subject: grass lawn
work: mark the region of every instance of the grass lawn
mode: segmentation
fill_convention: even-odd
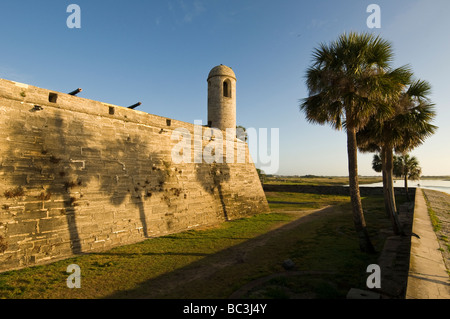
[[[240,298],[343,298],[351,287],[364,288],[367,276],[365,272],[368,265],[376,262],[377,255],[360,254],[353,226],[348,196],[317,195],[294,193],[267,193],[272,213],[229,222],[207,229],[200,229],[147,240],[137,244],[120,247],[101,253],[93,253],[46,265],[0,274],[0,298],[208,298],[227,298],[236,292]],[[385,216],[382,197],[376,196],[362,199],[370,235],[375,246],[380,251],[384,242],[383,229],[390,229],[390,222]],[[66,271],[69,264],[78,264],[81,269],[81,289],[68,289],[65,281],[69,275]],[[296,267],[288,274],[281,265],[285,259],[291,259]]]

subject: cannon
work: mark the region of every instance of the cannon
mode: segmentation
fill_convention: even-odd
[[[82,90],[83,89],[79,88],[67,94],[75,96],[76,95],[82,91]]]
[[[143,103],[139,102],[135,104],[128,107],[130,109],[134,109],[142,104]]]

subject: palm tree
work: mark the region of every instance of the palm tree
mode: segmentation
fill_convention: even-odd
[[[383,186],[386,210],[392,221],[395,234],[403,234],[401,226],[398,220],[396,207],[393,181],[394,163],[394,152],[403,153],[410,151],[424,142],[426,138],[433,134],[437,127],[431,124],[435,114],[433,109],[434,105],[430,102],[428,98],[431,88],[428,82],[417,80],[416,81],[410,80],[410,84],[405,86],[399,93],[397,98],[388,101],[394,112],[390,118],[382,120],[376,117],[372,118],[363,129],[358,132],[357,138],[360,150],[369,152],[378,151],[381,162],[383,175]]]
[[[390,96],[396,90],[396,86],[399,81],[396,77],[404,75],[403,69],[390,72],[390,63],[393,57],[391,46],[388,42],[371,34],[362,34],[351,33],[341,35],[337,40],[328,45],[322,44],[313,52],[313,65],[307,70],[306,81],[310,96],[302,101],[300,108],[306,115],[306,119],[310,122],[322,125],[329,124],[335,129],[339,130],[345,128],[347,136],[347,144],[349,179],[349,185],[354,225],[359,238],[360,250],[366,252],[373,252],[374,248],[370,240],[367,230],[360,197],[357,162],[357,146],[356,133],[365,126],[372,116],[390,113],[390,108],[384,108],[384,103],[378,103]]]
[[[384,199],[385,211],[387,215],[388,218],[391,218],[391,208],[390,210],[391,205],[389,196],[386,196],[385,184],[386,186],[387,184],[387,176],[384,170],[383,169],[383,162],[380,154],[375,154],[372,161],[372,169],[377,172],[382,174],[383,187]],[[379,149],[377,148],[373,149],[375,150],[366,149],[365,149],[360,146],[360,150],[372,152],[370,151],[379,151]],[[359,132],[357,138],[359,141]],[[396,226],[394,226],[394,229],[396,229]]]
[[[422,172],[419,162],[415,156],[411,156],[408,154],[402,154],[402,155],[394,157],[394,175],[397,177],[404,177],[404,184],[407,201],[410,201],[410,197],[408,191],[408,180],[419,180]]]
[[[390,176],[390,172],[392,171],[390,162],[386,159],[390,156],[386,154],[386,147],[376,147],[375,151],[373,144],[368,147],[361,142],[360,133],[366,134],[367,127],[364,131],[358,133],[357,139],[361,143],[359,147],[362,152],[370,152],[377,151],[382,154],[375,154],[372,163],[372,168],[377,172],[382,172],[383,190],[385,210],[387,217],[391,219],[392,224],[394,233],[399,234],[404,234],[403,229],[398,218],[397,213],[395,200],[394,191],[393,181]]]
[[[405,186],[405,191],[408,202],[410,199],[408,189],[408,180],[416,180],[420,179],[421,173],[421,168],[418,161],[416,157],[411,157],[407,154],[403,154],[399,156],[394,155],[393,164],[393,173],[395,177],[404,178]],[[383,172],[382,166],[383,168],[382,160],[380,154],[374,154],[372,162],[372,169],[378,173]],[[388,216],[390,215],[390,210],[388,202],[389,198],[385,198],[385,205]],[[387,184],[384,178],[383,180],[383,184]]]
[[[375,154],[372,161],[372,169],[375,171],[379,173],[382,172],[382,165],[381,156],[379,154]]]

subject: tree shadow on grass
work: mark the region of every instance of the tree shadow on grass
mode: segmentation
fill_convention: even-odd
[[[236,245],[213,253],[204,254],[200,252],[195,260],[178,269],[167,269],[167,273],[140,283],[134,290],[119,291],[105,298],[147,298],[151,299],[166,298],[227,298],[235,291],[239,290],[240,285],[246,284],[254,278],[265,277],[275,270],[275,273],[285,271],[281,266],[284,260],[289,258],[289,252],[292,248],[284,249],[288,247],[293,247],[297,241],[296,237],[285,237],[290,239],[286,242],[282,234],[290,232],[301,236],[301,232],[297,229],[300,225],[319,220],[326,215],[335,214],[332,207],[318,210],[287,224],[263,234],[245,241],[240,240]],[[228,281],[221,277],[230,273],[235,274],[240,273],[241,278]],[[209,289],[217,285],[222,287],[219,292]],[[267,269],[262,274],[261,269]],[[280,249],[280,245],[285,248]]]
[[[341,254],[348,254],[357,260],[348,260],[339,256],[335,269],[333,259],[327,262],[332,269],[309,269],[301,268],[302,271],[322,272],[325,277],[329,271],[336,272],[336,280],[341,290],[354,288],[359,284],[363,286],[367,277],[366,269],[369,264],[376,263],[382,252],[376,255],[369,255],[359,252],[357,237],[351,222],[351,209],[348,202],[334,206],[315,210],[303,217],[262,235],[238,243],[228,248],[212,253],[196,252],[198,258],[182,267],[177,269],[167,269],[167,273],[145,281],[140,284],[135,289],[115,292],[105,298],[149,298],[153,299],[164,298],[225,298],[235,296],[241,287],[247,284],[251,286],[251,281],[285,272],[280,266],[286,258],[291,258],[293,252],[289,249],[280,255],[281,247],[291,247],[301,254],[303,250],[296,236],[301,236],[301,225],[307,226],[309,222],[317,222],[326,221],[327,217],[342,216],[344,223],[339,227],[331,227],[327,233],[327,237],[338,239],[323,251],[329,251],[330,255],[321,257],[325,260],[340,255],[340,249],[347,249]],[[369,207],[369,220],[379,219],[376,225],[371,227],[372,236],[377,235],[378,247],[382,249],[384,245],[384,241],[392,235],[389,219],[385,216],[382,198],[378,199],[380,207],[375,206],[375,202],[371,200],[366,203]],[[381,292],[390,298],[400,298],[396,291],[387,287]],[[396,256],[407,253],[408,245],[397,246]],[[240,280],[226,280],[227,275],[241,273]],[[318,227],[316,233],[317,240],[323,236],[325,229]],[[387,279],[392,270],[383,267],[382,272]],[[283,235],[289,233],[296,234],[287,241]],[[400,278],[396,284],[402,286],[407,284]],[[407,278],[407,269],[399,269],[404,273],[402,277]],[[353,270],[349,273],[348,262],[352,263]],[[220,292],[210,288],[218,285]],[[272,270],[260,274],[260,269]],[[307,249],[314,249],[309,241]],[[348,278],[353,278],[351,282],[347,283]],[[318,279],[323,275],[317,273]],[[344,218],[348,214],[348,221]],[[342,288],[345,283],[349,285]],[[343,244],[342,240],[349,244]],[[176,252],[173,257],[177,257]]]

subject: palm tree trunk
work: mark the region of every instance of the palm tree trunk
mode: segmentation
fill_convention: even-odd
[[[383,146],[381,150],[382,168],[384,178],[383,179],[383,191],[385,198],[385,205],[387,208],[387,214],[389,218],[392,218],[392,211],[394,211],[394,207],[392,205],[391,195],[390,188],[390,182],[391,178],[389,175],[390,169],[389,165],[387,147]]]
[[[410,198],[408,190],[408,175],[409,174],[405,173],[404,180],[405,186],[404,186],[405,188],[406,198],[409,203],[410,199]]]
[[[392,147],[384,146],[383,150],[385,161],[385,167],[387,179],[387,185],[385,186],[386,190],[386,194],[389,205],[389,211],[394,233],[398,235],[403,235],[403,230],[398,218],[395,200],[395,195],[393,181],[393,151]]]
[[[388,184],[388,178],[386,170],[385,149],[386,148],[382,148],[380,154],[381,161],[382,165],[382,173],[383,193],[384,201],[386,217],[391,218],[391,207],[389,197],[388,188],[387,190]]]
[[[390,195],[391,210],[394,212],[397,212],[396,206],[395,195],[393,177],[393,151],[392,147],[386,147],[386,170],[387,174],[388,188]]]
[[[359,239],[360,251],[370,253],[376,252],[370,240],[367,230],[360,196],[358,175],[357,158],[357,149],[356,132],[355,128],[347,127],[347,144],[348,158],[349,180],[349,186],[352,208],[354,225]]]

